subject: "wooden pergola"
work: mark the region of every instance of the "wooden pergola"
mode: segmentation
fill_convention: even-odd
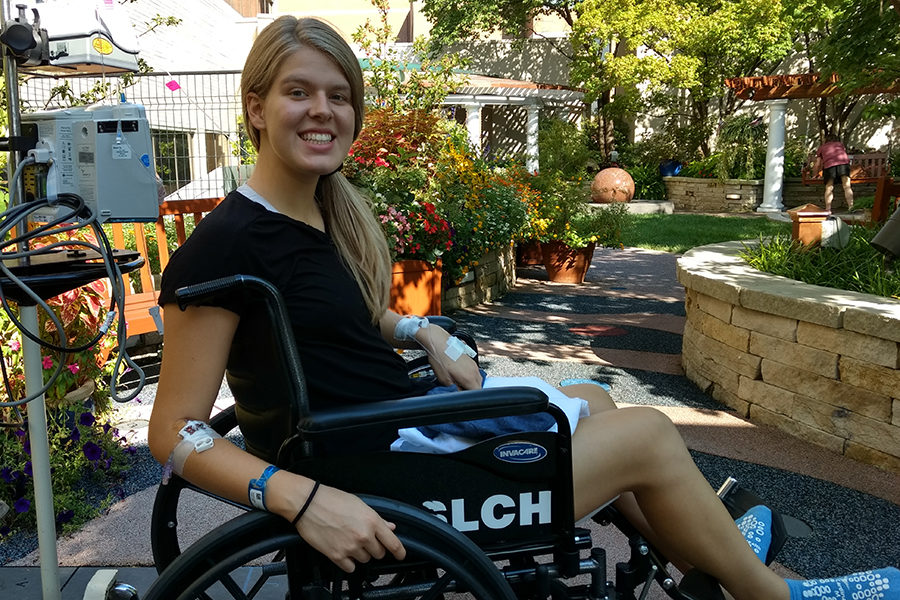
[[[730,78],[725,80],[725,85],[734,90],[738,98],[755,102],[764,101],[768,103],[770,111],[765,175],[762,204],[758,207],[757,212],[782,212],[784,208],[782,200],[784,163],[785,133],[785,115],[788,101],[793,99],[818,98],[834,96],[845,91],[840,87],[838,75],[823,76],[819,74],[791,74]],[[850,93],[854,95],[892,93],[900,93],[900,80],[887,85],[872,86],[853,89]]]
[[[826,77],[816,74],[795,74],[791,75],[771,75],[767,76],[730,78],[725,80],[725,86],[734,90],[737,97],[746,100],[759,101],[783,99],[796,99],[829,97],[834,96],[844,91],[838,84],[839,79],[836,74]],[[871,86],[854,89],[851,93],[855,95],[889,93],[900,93],[900,81],[887,86]]]

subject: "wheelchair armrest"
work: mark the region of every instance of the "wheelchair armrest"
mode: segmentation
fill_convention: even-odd
[[[318,411],[299,421],[298,428],[306,439],[339,431],[344,432],[376,425],[388,425],[398,428],[421,426],[496,417],[529,414],[546,410],[549,404],[546,394],[538,389],[523,387],[506,387],[422,396],[354,405]]]

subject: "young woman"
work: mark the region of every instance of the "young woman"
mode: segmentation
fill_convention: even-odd
[[[405,551],[387,523],[350,493],[323,486],[315,492],[314,483],[301,475],[271,470],[269,463],[220,439],[194,445],[194,435],[208,419],[223,376],[230,345],[244,309],[238,301],[180,309],[174,303],[175,288],[235,273],[257,275],[275,284],[284,296],[299,344],[312,403],[356,403],[418,394],[393,346],[411,337],[430,353],[440,381],[470,390],[482,386],[476,364],[465,355],[451,361],[443,355],[449,335],[438,327],[407,319],[387,310],[389,259],[385,241],[370,209],[338,171],[363,122],[363,81],[358,62],[348,45],[332,28],[317,20],[280,17],[260,34],[247,58],[242,80],[243,119],[259,157],[252,178],[203,220],[186,243],[173,256],[163,280],[160,302],[165,308],[166,343],[159,385],[150,425],[150,448],[160,463],[175,462],[177,471],[199,486],[241,502],[265,488],[264,508],[294,522],[301,536],[347,572],[360,562],[390,554],[402,560]],[[590,385],[565,390],[588,399],[595,414],[580,420],[573,442],[576,516],[584,516],[618,494],[624,512],[669,556],[714,575],[737,600],[800,598],[802,582],[787,583],[763,565],[696,467],[673,424],[661,412],[641,407],[612,410],[609,398]],[[386,432],[385,436],[341,441],[361,448],[386,449],[397,432]],[[900,571],[876,574],[894,586],[882,598],[900,599]],[[835,599],[845,582],[818,582],[817,592],[834,587]]]

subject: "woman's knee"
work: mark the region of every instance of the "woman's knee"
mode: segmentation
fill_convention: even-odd
[[[608,410],[617,408],[615,403],[611,396],[603,387],[593,384],[575,384],[558,388],[561,392],[570,397],[576,398],[580,398],[588,402],[591,414],[596,414]]]

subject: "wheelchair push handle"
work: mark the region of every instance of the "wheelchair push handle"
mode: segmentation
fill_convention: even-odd
[[[265,280],[254,276],[237,274],[179,288],[175,293],[176,300],[180,309],[184,310],[187,306],[199,304],[220,296],[231,294],[238,290],[246,290],[261,294],[265,301],[278,305],[281,298],[280,292],[271,284]]]

